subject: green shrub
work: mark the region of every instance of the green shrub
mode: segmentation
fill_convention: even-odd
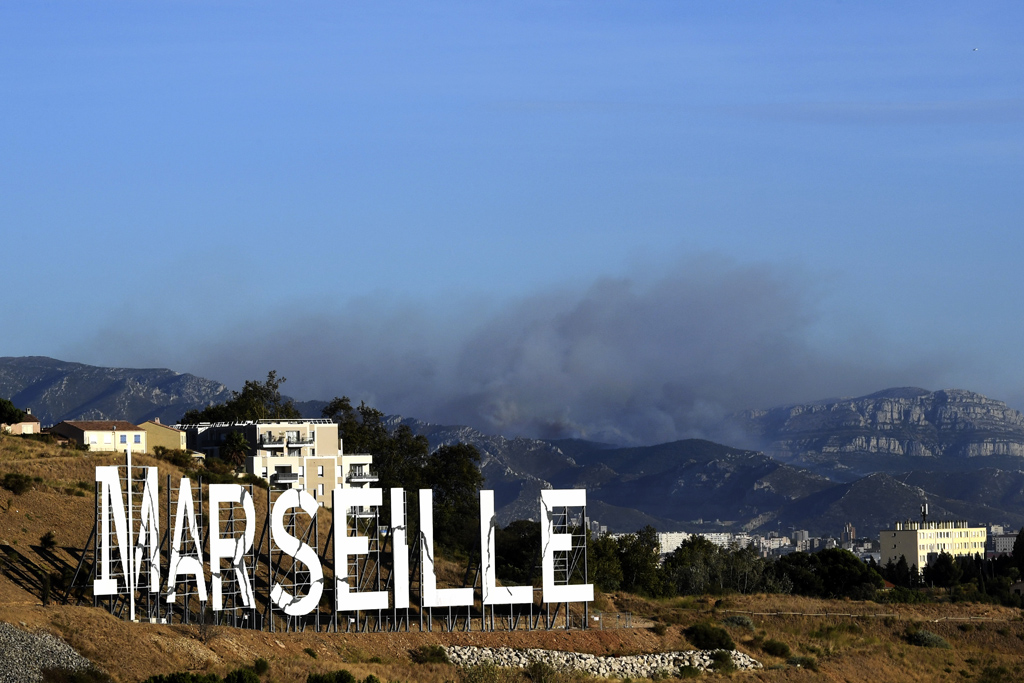
[[[254,662],[253,669],[257,674],[261,676],[265,674],[269,671],[269,663],[267,659],[261,658],[257,658]]]
[[[726,625],[753,630],[754,628],[754,624],[751,618],[745,615],[730,615],[722,620],[722,623]]]
[[[1,486],[16,495],[21,495],[29,491],[32,485],[32,479],[26,475],[18,473],[6,473],[0,483]]]
[[[761,648],[766,654],[781,658],[788,658],[791,653],[790,647],[786,643],[772,639],[768,639],[761,646]]]
[[[449,660],[443,647],[438,645],[422,645],[410,651],[410,657],[414,663],[420,664],[439,663],[448,663]]]
[[[687,679],[698,678],[702,675],[702,671],[700,668],[689,665],[680,667],[677,672],[677,677],[680,679]]]
[[[260,683],[259,677],[253,670],[246,668],[239,668],[228,673],[224,679],[224,683]]]
[[[306,647],[303,651],[309,656],[314,659],[318,658],[317,657],[317,653],[311,648],[310,647]]]
[[[41,545],[44,549],[49,550],[54,548],[56,544],[55,535],[52,530],[48,531],[40,537],[40,541]]]
[[[558,679],[558,675],[555,669],[547,663],[538,661],[534,661],[529,664],[524,671],[527,678],[534,683],[552,683]]]
[[[358,683],[358,679],[349,671],[344,669],[331,673],[312,673],[307,676],[307,683]]]
[[[171,674],[153,676],[142,682],[145,683],[222,683],[220,677],[215,674],[198,674],[187,672],[176,672]]]
[[[654,625],[651,630],[657,635],[664,636],[667,632],[667,625],[659,622]]]
[[[736,667],[730,651],[722,649],[714,651],[711,657],[712,661],[711,668],[718,672],[725,672],[734,671]]]
[[[914,646],[934,648],[950,649],[950,644],[939,635],[929,631],[921,629],[922,630],[909,631],[906,636],[907,642]]]
[[[787,664],[800,668],[804,668],[813,671],[818,671],[817,661],[816,658],[808,656],[794,656],[787,659]]]
[[[731,637],[725,629],[706,623],[699,623],[687,628],[684,632],[687,639],[698,648],[702,650],[731,650],[735,649],[735,644]]]

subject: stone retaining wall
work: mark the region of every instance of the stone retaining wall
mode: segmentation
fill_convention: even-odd
[[[661,671],[675,676],[680,668],[690,666],[703,670],[711,669],[713,651],[687,651],[616,657],[608,657],[570,652],[535,649],[489,648],[466,646],[448,646],[444,648],[452,663],[461,666],[473,666],[488,663],[503,667],[524,668],[537,661],[545,663],[560,671],[579,670],[596,676],[626,678],[650,678]],[[741,670],[761,669],[762,665],[750,657],[737,651],[731,651],[732,662]]]

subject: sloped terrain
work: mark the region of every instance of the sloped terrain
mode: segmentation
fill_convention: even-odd
[[[230,391],[222,384],[188,374],[181,374],[165,369],[141,369],[105,368],[61,361],[44,357],[0,357],[0,397],[9,398],[19,407],[31,409],[44,425],[75,419],[90,420],[123,419],[137,424],[157,417],[166,424],[174,424],[188,409],[205,407],[211,402],[221,402],[230,397]]]

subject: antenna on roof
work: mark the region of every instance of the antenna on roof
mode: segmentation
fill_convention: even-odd
[[[926,523],[928,514],[928,505],[929,504],[925,503],[921,505],[921,509],[922,523]]]

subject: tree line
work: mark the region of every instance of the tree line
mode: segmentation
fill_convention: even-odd
[[[477,550],[477,524],[476,493],[484,482],[479,468],[480,454],[474,446],[462,443],[442,446],[431,453],[429,441],[404,425],[389,430],[382,412],[363,403],[355,408],[347,396],[333,398],[321,411],[321,417],[336,422],[346,453],[368,453],[373,455],[373,468],[379,479],[378,486],[385,489],[402,487],[407,493],[409,510],[416,510],[418,489],[431,489],[433,493],[435,543],[442,549],[458,555],[467,555]],[[249,380],[225,402],[187,411],[180,421],[183,425],[205,422],[239,422],[264,419],[301,419],[302,415],[291,400],[282,395],[281,386],[287,379],[270,370],[265,381]],[[216,471],[225,467],[240,468],[252,448],[242,433],[232,433],[220,449],[222,462],[207,462],[207,468]],[[385,496],[381,515],[384,525],[390,518],[390,498]],[[410,513],[409,522],[415,531],[416,515]]]

